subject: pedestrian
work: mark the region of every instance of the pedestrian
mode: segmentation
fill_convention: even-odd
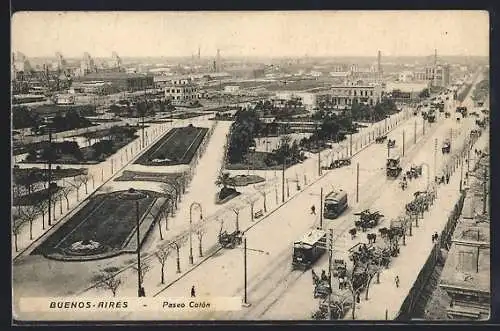
[[[432,243],[434,243],[435,239],[435,235],[434,234],[430,237],[432,238]]]
[[[339,278],[339,290],[342,290],[343,288],[343,278]]]
[[[450,176],[449,174],[446,174],[446,184],[450,183],[449,182]]]
[[[360,294],[358,293],[356,297],[356,303],[360,303]]]
[[[399,278],[397,275],[395,278],[395,283],[397,288],[399,288]]]
[[[445,183],[445,177],[444,174],[441,178],[441,183]]]
[[[435,239],[434,239],[437,243],[439,236],[437,232],[436,231],[434,234]]]
[[[316,215],[315,208],[315,207],[313,204],[311,207],[311,213],[312,215]]]
[[[192,286],[191,291],[191,297],[195,297],[196,296],[195,293],[195,288],[196,287]]]

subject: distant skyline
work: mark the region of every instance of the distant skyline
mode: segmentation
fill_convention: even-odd
[[[28,57],[53,57],[58,51],[68,58],[81,58],[86,51],[93,57],[110,57],[114,50],[122,57],[175,57],[197,55],[199,46],[202,57],[215,56],[219,47],[222,57],[245,57],[358,56],[376,56],[379,49],[383,56],[430,56],[436,48],[440,56],[489,56],[489,17],[486,11],[451,11],[338,11],[266,12],[24,12],[16,13],[12,19],[12,52],[23,52]]]

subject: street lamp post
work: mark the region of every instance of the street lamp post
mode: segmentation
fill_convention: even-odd
[[[319,205],[320,213],[320,228],[323,229],[323,189],[321,186],[320,193],[320,207]]]
[[[136,209],[136,228],[137,248],[137,252],[138,274],[137,272],[138,280],[138,297],[145,297],[145,291],[142,286],[142,282],[141,275],[142,271],[140,249],[141,249],[140,230],[140,222],[139,205],[139,201],[147,197],[148,196],[144,193],[134,189],[135,188],[129,188],[128,190],[120,195],[120,199],[135,201]]]
[[[193,202],[190,206],[190,218],[189,222],[190,222],[189,241],[190,252],[189,255],[189,260],[190,264],[193,264],[194,263],[192,246],[192,215],[193,207],[198,207],[200,210],[200,220],[203,219],[203,213],[201,204],[197,202]]]

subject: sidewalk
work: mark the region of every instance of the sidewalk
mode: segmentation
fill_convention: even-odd
[[[362,302],[356,305],[355,318],[363,320],[384,320],[387,312],[387,319],[392,320],[396,318],[402,304],[416,280],[421,269],[427,260],[432,249],[431,236],[436,231],[440,233],[448,221],[449,214],[461,195],[458,189],[460,181],[460,171],[455,171],[451,177],[449,184],[439,186],[437,198],[430,210],[419,223],[419,228],[413,227],[413,236],[406,236],[406,246],[400,245],[401,254],[392,261],[389,267],[380,274],[380,285],[373,281],[370,287],[368,302],[361,293]],[[397,275],[400,281],[399,289],[395,285],[394,280]],[[352,316],[349,311],[344,319],[350,320]],[[486,141],[482,136],[483,142],[479,141],[477,146]]]

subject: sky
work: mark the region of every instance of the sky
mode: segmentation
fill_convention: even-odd
[[[82,57],[85,51],[96,57],[110,57],[114,50],[122,57],[133,56],[191,56],[201,50],[201,56],[214,56],[219,47],[222,56],[257,56],[261,57],[304,56],[375,56],[379,49],[383,55],[396,56],[425,56],[433,54],[436,48],[440,55],[489,56],[489,17],[487,11],[324,11],[272,12],[19,12],[12,17],[12,51],[19,51],[30,57],[54,56],[55,52],[61,52],[64,57]]]

